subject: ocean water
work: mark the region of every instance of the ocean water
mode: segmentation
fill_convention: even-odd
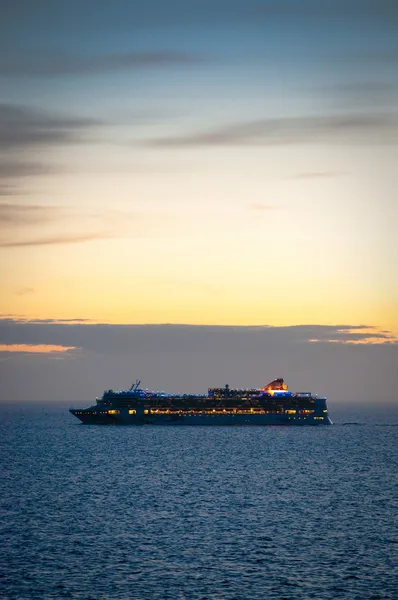
[[[78,599],[211,600],[398,599],[397,563],[398,537],[397,531],[398,411],[331,410],[334,427],[202,428],[101,427],[80,425],[63,407],[24,407],[4,408],[1,425],[1,458],[2,462],[0,596],[8,600]]]

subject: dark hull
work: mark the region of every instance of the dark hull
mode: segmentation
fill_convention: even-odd
[[[133,415],[125,414],[111,415],[100,413],[70,410],[70,412],[80,419],[82,423],[96,425],[118,425],[141,426],[145,425],[164,426],[284,426],[321,426],[333,424],[327,414],[316,415],[294,416],[283,414],[234,414],[228,415],[218,414],[196,415]]]

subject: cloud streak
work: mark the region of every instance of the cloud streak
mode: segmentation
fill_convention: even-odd
[[[0,155],[0,197],[9,197],[20,196],[22,193],[27,194],[22,184],[25,183],[28,178],[35,177],[42,175],[50,175],[63,170],[58,166],[56,170],[52,166],[39,163],[23,161],[18,157],[18,149],[16,155],[10,158],[10,156],[5,157]],[[0,138],[1,136],[1,127],[0,129]]]
[[[200,57],[190,53],[168,50],[145,52],[131,52],[91,56],[77,56],[62,54],[30,55],[26,54],[20,57],[0,57],[0,76],[49,76],[54,77],[70,75],[88,75],[123,70],[138,70],[177,66],[190,66],[201,63]]]
[[[20,296],[24,296],[29,295],[35,293],[35,289],[33,287],[29,286],[21,286],[15,290],[15,295]]]
[[[53,173],[53,170],[46,165],[39,163],[22,161],[17,159],[12,160],[8,157],[0,160],[0,179],[19,178],[23,177],[34,176]]]
[[[23,148],[70,144],[82,141],[87,130],[99,124],[96,120],[87,118],[65,117],[53,115],[28,107],[2,103],[0,107],[0,147],[6,151]],[[25,163],[15,162],[13,167],[15,171]]]
[[[324,88],[320,91],[324,97],[324,101],[329,105],[345,110],[367,110],[376,108],[380,111],[394,109],[398,103],[398,83],[386,80],[384,81],[360,81],[348,83],[338,83]]]
[[[152,238],[166,235],[169,237],[178,234],[178,226],[172,216],[166,213],[154,215],[150,212],[133,212],[112,210],[96,211],[73,209],[57,206],[0,203],[0,248],[25,248],[29,247],[84,243],[103,240]],[[46,232],[43,227],[49,224],[53,227],[51,232]],[[86,230],[81,230],[82,221],[86,226]],[[169,224],[165,235],[165,223]],[[68,221],[68,227],[64,226]],[[79,230],[74,229],[78,226]]]
[[[117,235],[106,229],[100,231],[82,232],[77,233],[73,232],[68,233],[62,232],[50,235],[42,234],[36,237],[30,237],[24,228],[21,236],[21,228],[32,227],[39,231],[43,225],[62,222],[64,224],[65,218],[76,217],[80,218],[82,215],[74,215],[70,211],[66,212],[62,208],[53,206],[21,204],[5,203],[0,203],[0,248],[21,248],[50,245],[71,244],[81,243],[112,238]]]
[[[40,223],[54,219],[58,216],[59,210],[55,207],[40,205],[27,205],[7,203],[0,203],[0,228],[8,229],[11,226],[17,225],[34,224]]]
[[[0,197],[4,197],[8,198],[12,196],[18,196],[22,193],[20,189],[16,184],[12,184],[6,183],[4,184],[0,184]]]
[[[72,244],[89,242],[99,240],[109,239],[121,236],[105,232],[93,232],[95,233],[90,233],[59,235],[29,239],[17,240],[6,240],[0,241],[0,248],[19,248],[51,245]]]
[[[394,142],[398,140],[398,119],[397,115],[377,114],[347,114],[341,115],[295,117],[283,118],[271,118],[241,123],[237,123],[203,132],[156,139],[148,142],[150,146],[171,148],[176,147],[226,146],[259,145],[274,145],[333,142],[367,143],[377,135],[379,141]]]

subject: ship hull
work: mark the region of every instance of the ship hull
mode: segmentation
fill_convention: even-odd
[[[185,415],[180,414],[176,415],[132,415],[126,414],[110,415],[98,413],[70,410],[83,424],[100,425],[106,425],[139,426],[149,425],[158,426],[322,426],[331,425],[332,423],[328,415],[293,416],[284,414],[238,414],[224,415],[220,414],[192,415],[191,414]]]

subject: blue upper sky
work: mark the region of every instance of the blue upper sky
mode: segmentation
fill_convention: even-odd
[[[233,113],[235,101],[239,112],[245,108],[256,113],[266,110],[294,112],[313,108],[329,110],[328,99],[350,95],[338,86],[357,85],[380,86],[387,94],[398,81],[396,72],[398,13],[395,2],[384,0],[350,0],[346,1],[312,0],[246,1],[242,0],[187,2],[175,0],[167,2],[151,1],[143,3],[126,0],[107,2],[72,0],[68,2],[42,0],[34,3],[28,1],[8,2],[0,26],[0,76],[3,80],[1,101],[22,101],[22,95],[50,106],[52,102],[63,109],[63,96],[70,111],[87,110],[83,103],[99,92],[93,111],[104,111],[114,88],[118,90],[119,104],[154,104],[154,96],[172,104],[184,115],[201,112],[193,99],[202,98],[204,111],[210,101],[212,108]],[[275,102],[273,107],[262,107],[257,98],[263,96],[262,91]]]

